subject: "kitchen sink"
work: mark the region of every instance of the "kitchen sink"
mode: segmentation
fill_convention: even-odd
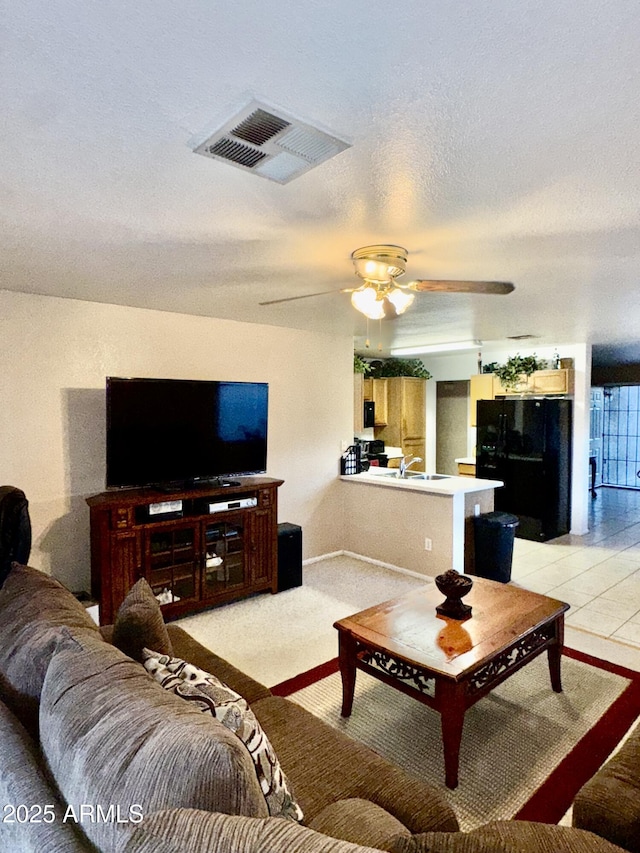
[[[398,469],[373,466],[366,472],[375,476],[398,479],[417,479],[429,481],[434,481],[439,480],[448,479],[453,475],[433,474],[427,474],[423,472],[408,470],[403,478],[398,476]]]
[[[422,479],[422,480],[433,481],[448,479],[453,475],[433,474],[429,474],[421,472],[413,472],[409,471],[405,474],[407,478]]]

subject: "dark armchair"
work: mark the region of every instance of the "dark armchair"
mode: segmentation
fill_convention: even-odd
[[[0,486],[0,587],[2,586],[10,570],[13,561],[25,564],[28,562],[31,548],[31,526],[28,508],[28,502],[24,492],[14,486]]]

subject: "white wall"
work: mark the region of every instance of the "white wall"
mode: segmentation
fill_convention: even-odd
[[[585,344],[560,345],[557,350],[561,358],[574,358],[575,380],[573,415],[573,443],[571,532],[579,536],[588,532],[588,518],[589,396],[591,377],[591,347]],[[478,350],[468,350],[456,354],[425,356],[421,359],[434,378],[427,383],[427,452],[428,470],[433,471],[436,457],[436,381],[467,379],[477,372]],[[504,363],[508,357],[517,353],[523,356],[535,354],[542,359],[552,359],[557,348],[517,346],[494,348],[485,344],[481,349],[483,365],[493,362]],[[469,427],[467,455],[475,455],[476,429]]]
[[[105,379],[107,375],[259,381],[269,382],[268,475],[286,480],[279,492],[279,520],[302,525],[305,558],[341,548],[342,518],[336,494],[341,441],[353,439],[353,342],[351,336],[325,335],[275,327],[0,291],[0,321],[4,358],[0,391],[0,482],[23,488],[29,500],[33,532],[31,564],[54,575],[74,590],[89,589],[89,515],[84,498],[105,488]]]

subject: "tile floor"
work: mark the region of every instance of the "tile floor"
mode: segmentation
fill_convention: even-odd
[[[511,581],[530,590],[569,602],[571,608],[566,617],[566,626],[610,638],[629,646],[640,648],[640,491],[600,487],[591,502],[588,534],[580,537],[568,535],[543,543],[515,538]]]

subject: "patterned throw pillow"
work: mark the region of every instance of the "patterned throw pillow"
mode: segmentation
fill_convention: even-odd
[[[143,663],[148,672],[165,688],[192,703],[204,713],[209,713],[238,736],[245,745],[254,763],[258,778],[270,815],[296,821],[303,821],[303,812],[293,797],[290,786],[272,746],[260,724],[244,698],[213,675],[181,659],[163,655],[145,648],[143,652]]]

